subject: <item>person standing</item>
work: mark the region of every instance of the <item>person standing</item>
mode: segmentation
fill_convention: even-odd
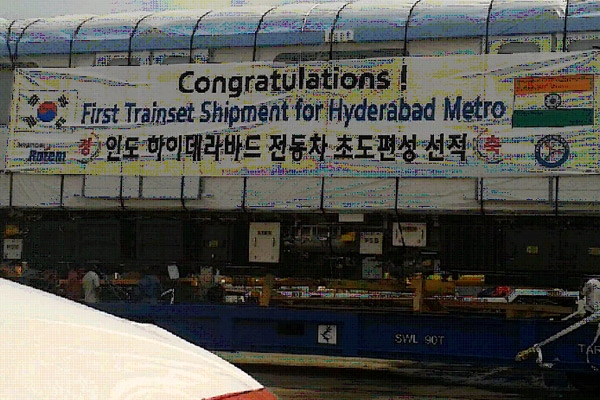
[[[157,275],[155,275],[151,268],[147,267],[145,269],[145,274],[138,282],[138,289],[140,297],[140,302],[151,303],[157,303],[161,296],[162,290],[162,286],[160,280]]]
[[[82,279],[82,283],[84,294],[84,301],[87,303],[98,303],[100,300],[100,280],[99,276],[95,270],[95,268],[86,273]]]

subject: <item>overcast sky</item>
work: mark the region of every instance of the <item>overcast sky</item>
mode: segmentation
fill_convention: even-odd
[[[229,6],[232,0],[54,0],[50,1],[46,0],[0,0],[0,18],[8,19],[33,18],[41,18],[61,15],[82,14],[102,14],[116,12],[143,11],[159,11],[171,9],[199,9],[203,8],[212,9],[217,9]]]

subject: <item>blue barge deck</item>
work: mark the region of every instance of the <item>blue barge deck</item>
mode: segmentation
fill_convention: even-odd
[[[193,343],[213,351],[237,351],[271,353],[306,354],[347,357],[465,363],[490,366],[505,365],[522,368],[534,368],[537,364],[553,370],[571,373],[593,373],[600,362],[600,345],[594,345],[598,327],[596,323],[589,323],[546,345],[542,349],[544,359],[536,363],[535,357],[522,362],[514,361],[518,353],[572,325],[573,321],[556,321],[544,319],[508,319],[501,317],[469,315],[440,315],[389,310],[317,309],[294,309],[282,307],[264,307],[248,305],[104,303],[94,306],[106,312],[135,321],[155,324],[172,332]]]

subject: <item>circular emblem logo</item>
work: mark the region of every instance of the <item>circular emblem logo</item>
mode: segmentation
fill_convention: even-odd
[[[79,152],[82,156],[82,158],[78,160],[80,163],[85,164],[95,159],[100,153],[102,145],[100,141],[99,136],[94,132],[90,132],[89,137],[85,137],[81,139],[78,145]]]
[[[560,95],[555,93],[553,93],[545,96],[544,102],[545,106],[549,109],[557,109],[562,104],[562,100]]]
[[[37,111],[37,115],[38,119],[44,122],[51,122],[56,117],[57,113],[57,106],[54,102],[50,101],[45,101],[39,105]]]
[[[550,135],[541,138],[537,143],[535,147],[535,157],[538,163],[548,168],[555,168],[560,166],[566,162],[570,153],[569,146],[566,140],[557,135]]]
[[[477,154],[478,158],[485,160],[489,164],[500,164],[503,160],[503,156],[501,150],[502,146],[502,142],[500,138],[491,133],[491,135],[486,132],[485,134],[481,133],[476,137],[475,142],[475,147]]]

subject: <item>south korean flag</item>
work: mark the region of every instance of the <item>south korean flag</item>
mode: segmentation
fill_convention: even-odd
[[[17,125],[20,130],[30,131],[42,129],[46,130],[51,129],[62,129],[69,125],[73,124],[74,117],[73,113],[77,100],[77,91],[47,91],[39,90],[37,91],[25,91],[20,93],[19,103],[17,111]]]

